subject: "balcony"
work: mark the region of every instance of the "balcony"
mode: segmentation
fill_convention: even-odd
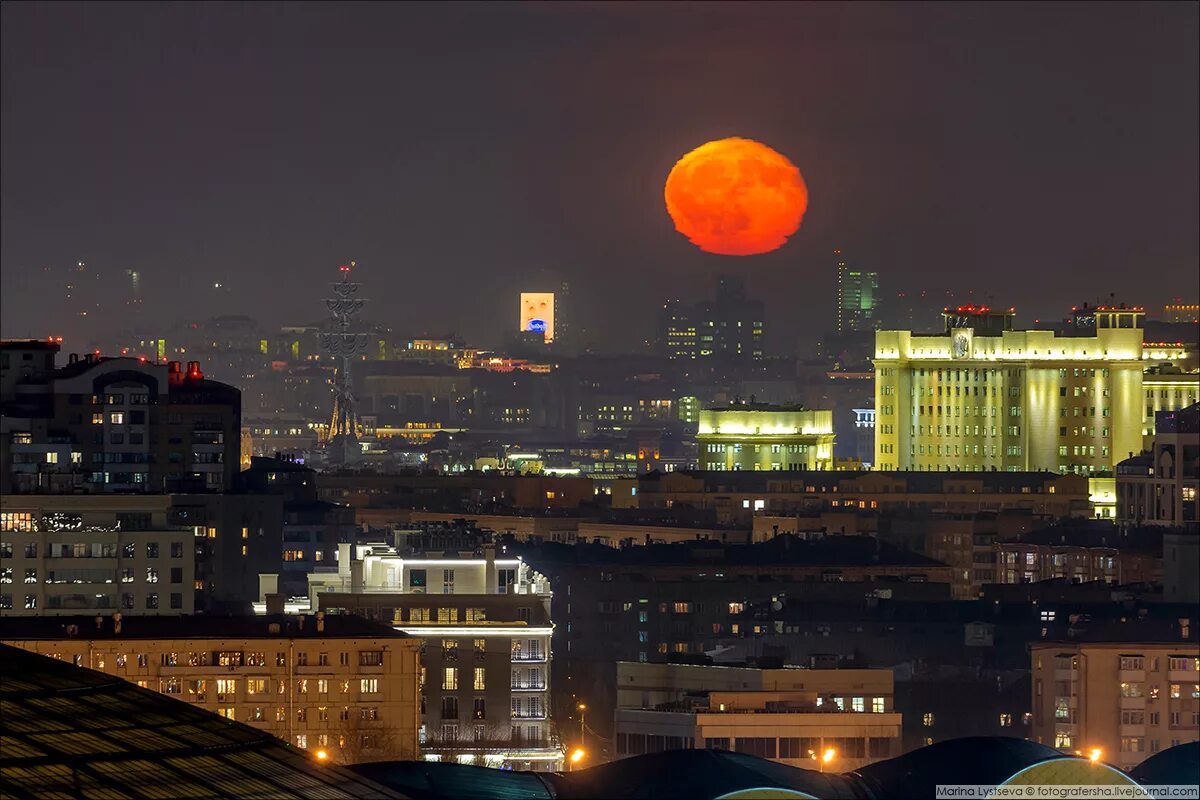
[[[1074,681],[1078,679],[1077,669],[1055,669],[1055,680],[1060,681]]]
[[[513,712],[510,715],[511,719],[516,720],[528,720],[532,721],[541,720],[547,720],[547,713],[543,710],[534,712],[529,711]]]
[[[1146,701],[1146,697],[1125,697],[1123,696],[1119,698],[1119,708],[1122,710],[1140,710],[1145,708]]]
[[[529,652],[520,651],[512,653],[511,660],[514,662],[545,662],[547,659],[547,654],[539,651]]]
[[[547,687],[545,681],[536,682],[526,681],[513,681],[510,685],[511,691],[528,691],[533,692],[546,691]]]

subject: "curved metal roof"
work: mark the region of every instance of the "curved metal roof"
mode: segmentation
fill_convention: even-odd
[[[112,676],[0,644],[0,796],[24,799],[75,798],[306,798],[340,800],[406,797],[342,768],[318,764],[303,751],[291,747],[268,734]]]
[[[1200,781],[1200,741],[1174,746],[1149,757],[1130,772],[1131,776],[1144,785],[1161,785],[1194,784]]]
[[[934,798],[938,784],[982,785],[999,785],[1032,764],[1063,757],[1062,753],[1050,747],[1023,739],[1002,737],[966,737],[933,744],[894,758],[868,765],[851,774],[857,776],[875,797]]]

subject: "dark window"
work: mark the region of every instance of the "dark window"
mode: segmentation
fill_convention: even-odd
[[[150,513],[138,512],[123,512],[117,514],[117,520],[121,530],[130,531],[139,531],[151,529],[152,523],[152,518]]]
[[[443,696],[442,701],[441,719],[458,719],[458,701],[456,697],[452,696]]]
[[[176,584],[182,583],[183,569],[178,567],[172,567],[170,571],[170,579],[171,583]]]
[[[427,586],[427,571],[423,569],[414,569],[410,571],[410,588],[423,588]]]
[[[735,748],[737,752],[744,753],[770,759],[776,758],[777,747],[775,738],[757,737],[737,737],[735,741]]]
[[[173,609],[182,609],[183,606],[181,593],[170,593],[170,607]]]

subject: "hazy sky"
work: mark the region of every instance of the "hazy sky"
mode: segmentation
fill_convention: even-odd
[[[747,274],[751,292],[766,299],[775,350],[829,325],[833,290],[832,248],[881,273],[884,288],[950,286],[1017,307],[1024,321],[1109,295],[1150,306],[1200,294],[1197,3],[931,4],[580,4],[55,4],[2,5],[2,334],[43,336],[67,325],[53,310],[70,265],[84,259],[117,298],[125,269],[140,272],[148,322],[248,311],[271,325],[317,320],[337,263],[356,258],[372,317],[402,330],[454,331],[487,344],[517,320],[517,292],[539,269],[557,269],[570,279],[591,337],[629,345],[649,335],[655,306],[668,296],[700,297],[722,270]],[[808,182],[811,203],[802,228],[781,251],[748,259],[704,254],[674,231],[663,207],[662,182],[678,156],[709,139],[733,135],[759,139],[791,157]],[[113,306],[93,323],[114,329],[125,322],[123,306]]]

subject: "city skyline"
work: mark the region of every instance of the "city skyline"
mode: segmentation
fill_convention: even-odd
[[[43,319],[29,298],[64,283],[70,266],[81,260],[117,284],[129,269],[139,273],[140,317],[161,324],[163,308],[185,306],[199,318],[262,309],[255,296],[270,293],[265,326],[304,321],[330,266],[354,258],[375,300],[379,322],[450,331],[487,344],[507,327],[508,298],[542,269],[557,269],[575,288],[579,320],[606,349],[633,349],[664,298],[702,296],[721,272],[741,273],[753,293],[777,299],[767,313],[781,348],[824,330],[834,283],[832,250],[881,275],[882,291],[944,286],[1010,306],[1031,319],[1060,318],[1072,304],[1115,297],[1150,307],[1197,295],[1196,10],[1189,5],[1105,6],[1081,17],[1068,5],[1047,5],[1025,14],[1000,7],[850,5],[645,7],[636,15],[611,5],[363,7],[361,15],[339,16],[326,7],[220,6],[5,6],[4,13],[3,335],[25,335]],[[673,231],[660,194],[671,164],[699,142],[723,135],[761,136],[799,163],[813,196],[803,229],[777,252],[748,259],[698,253]],[[1040,287],[1035,301],[1003,296],[1015,279]],[[143,30],[153,47],[115,47]],[[1163,278],[1151,285],[1139,279],[1149,261]],[[1050,36],[1064,25],[1081,26],[1082,36]],[[498,47],[505,35],[525,47]]]
[[[839,2],[80,3],[0,3],[0,741],[0,795],[29,796],[483,797],[936,798],[1039,786],[1041,795],[1200,793],[1200,331],[1200,4]]]

